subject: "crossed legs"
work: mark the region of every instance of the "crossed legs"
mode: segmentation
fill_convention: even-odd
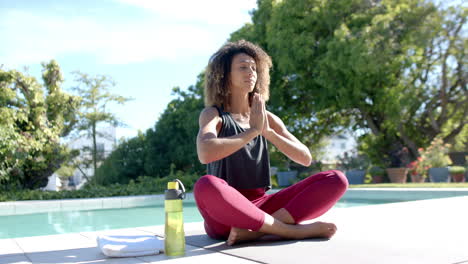
[[[218,239],[227,239],[227,243],[231,245],[241,241],[254,240],[265,234],[271,234],[290,239],[300,239],[312,237],[331,237],[336,231],[336,226],[331,223],[317,222],[305,225],[296,225],[304,220],[316,218],[330,209],[345,192],[348,184],[344,175],[338,171],[328,171],[311,176],[304,180],[277,193],[270,195],[266,195],[254,203],[250,201],[223,180],[211,175],[204,176],[197,181],[194,192],[197,205],[205,221],[205,229],[210,237]]]

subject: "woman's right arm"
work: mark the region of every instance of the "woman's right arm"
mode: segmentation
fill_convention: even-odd
[[[218,134],[217,127],[222,121],[218,114],[218,111],[213,106],[205,109],[200,113],[199,122],[200,129],[197,138],[197,151],[199,160],[202,164],[206,164],[227,157],[238,150],[258,135],[260,131],[254,128],[250,128],[239,134],[230,137],[218,138]]]
[[[218,134],[217,127],[222,121],[218,114],[218,111],[213,107],[206,108],[200,113],[199,123],[200,129],[197,138],[197,151],[199,159],[202,164],[206,164],[227,157],[241,148],[262,132],[266,115],[264,107],[264,102],[257,93],[253,98],[252,106],[250,110],[250,121],[249,119],[250,128],[239,134],[230,137],[218,138]]]

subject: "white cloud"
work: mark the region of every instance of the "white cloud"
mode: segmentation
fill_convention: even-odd
[[[165,19],[174,19],[180,21],[190,21],[200,23],[223,25],[238,25],[240,21],[246,22],[251,20],[248,12],[256,7],[256,0],[199,0],[195,1],[191,0],[173,0],[169,1],[165,0],[115,0],[119,2],[132,5],[146,9],[151,11]]]
[[[109,32],[106,38],[103,38],[97,52],[103,62],[115,64],[119,63],[136,62],[155,59],[174,60],[185,57],[204,53],[215,48],[205,43],[216,43],[216,36],[208,31],[189,25],[166,25],[163,27],[155,27],[155,24],[147,23],[143,23],[134,27],[122,27],[117,31]],[[203,42],[199,42],[198,39],[203,39]]]
[[[0,53],[0,63],[12,68],[48,60],[59,56],[72,54],[77,55],[85,54],[95,56],[98,63],[122,64],[152,60],[176,60],[198,55],[209,54],[218,48],[226,39],[229,33],[237,29],[251,19],[246,11],[255,7],[255,0],[242,0],[234,3],[239,6],[245,6],[244,9],[234,9],[228,4],[235,1],[217,1],[213,0],[191,1],[169,1],[119,0],[118,1],[149,9],[157,14],[134,19],[130,22],[110,21],[103,21],[96,17],[66,17],[58,15],[41,14],[12,9],[3,9],[0,19],[0,34],[2,38],[2,49]]]
[[[47,17],[35,15],[27,12],[15,10],[8,10],[2,14],[0,21],[0,33],[3,37],[2,44],[3,48],[0,52],[0,57],[3,64],[16,66],[31,63],[37,63],[43,60],[47,60],[65,52],[74,52],[79,51],[88,52],[94,36],[92,36],[76,41],[83,29],[95,26],[92,22],[82,18],[67,19],[58,17]]]

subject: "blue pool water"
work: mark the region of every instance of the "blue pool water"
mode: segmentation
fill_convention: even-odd
[[[150,207],[119,208],[96,210],[65,211],[19,215],[0,216],[0,239],[69,233],[127,228],[146,226],[160,225],[164,225],[164,203],[162,200],[161,203]],[[197,222],[203,220],[197,209],[194,201],[190,201],[184,200],[184,223]],[[340,208],[394,202],[389,200],[383,201],[355,200],[341,200],[334,206]]]

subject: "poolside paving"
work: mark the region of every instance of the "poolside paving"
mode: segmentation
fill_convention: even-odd
[[[231,247],[226,246],[224,242],[208,238],[204,233],[202,222],[185,224],[187,248],[186,257],[170,258],[163,254],[136,258],[108,258],[98,250],[95,237],[100,233],[125,235],[152,234],[163,236],[163,226],[155,226],[94,232],[90,232],[9,239],[0,239],[0,263],[148,263],[248,263],[427,263],[468,264],[468,196],[346,208],[334,208],[316,220],[335,222],[339,230],[331,240],[311,239],[299,241],[264,241],[242,244]]]

